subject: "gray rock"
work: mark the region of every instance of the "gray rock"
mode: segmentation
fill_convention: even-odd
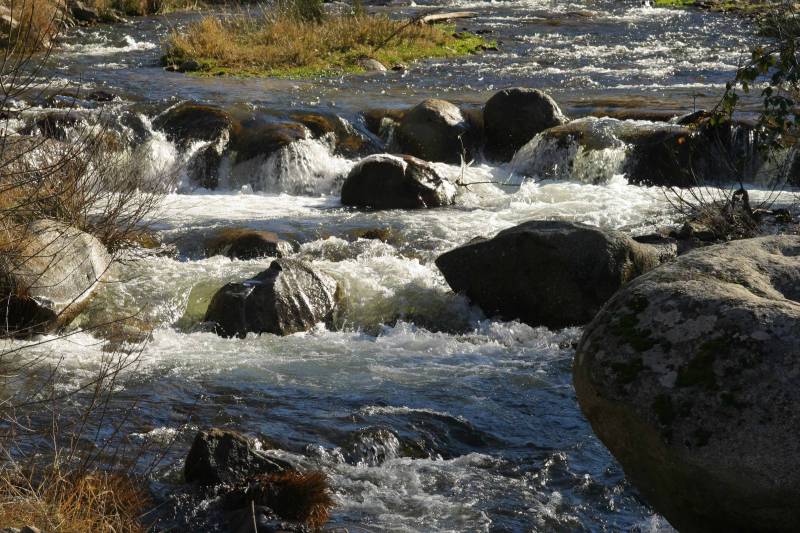
[[[228,228],[219,231],[207,241],[205,247],[207,256],[223,255],[232,259],[248,260],[264,257],[283,257],[292,253],[293,249],[290,243],[279,238],[277,234],[271,232],[240,228]]]
[[[469,160],[474,152],[474,134],[467,119],[457,106],[444,100],[430,99],[424,101],[407,112],[403,117],[396,131],[396,138],[401,152],[429,161],[459,164],[463,155]]]
[[[22,235],[16,236],[22,243],[17,251],[0,255],[0,336],[26,337],[35,334],[51,332],[67,324],[84,309],[96,289],[106,277],[112,260],[102,243],[89,234],[55,221],[43,220],[32,223]]]
[[[508,320],[518,319],[530,325],[557,328],[584,324],[590,321],[606,301],[625,283],[658,265],[661,259],[661,251],[648,245],[639,243],[621,232],[565,221],[531,221],[503,231],[491,239],[477,239],[442,255],[435,262],[454,291],[463,293],[489,316],[498,316]]]
[[[486,138],[486,150],[489,157],[503,161],[509,161],[515,152],[544,130],[566,123],[567,119],[563,114],[555,101],[547,94],[536,89],[524,88],[510,88],[495,93],[484,105],[484,123]]]
[[[87,6],[78,0],[72,0],[69,5],[71,15],[76,21],[89,24],[93,24],[102,21],[103,18],[98,9]]]
[[[235,431],[214,428],[198,432],[185,461],[184,476],[186,481],[204,486],[212,486],[221,484],[234,485],[245,483],[252,476],[279,472],[292,469],[291,465],[281,460],[270,457],[257,449],[253,440]]]
[[[363,58],[358,61],[359,66],[363,68],[366,72],[385,72],[389,69],[379,61],[371,58]]]
[[[438,173],[434,167],[426,162],[410,156],[396,156],[385,154],[379,154],[365,158],[352,168],[342,187],[341,200],[344,205],[382,209],[407,209],[440,207],[454,204],[456,191],[454,185]]]
[[[574,383],[579,403],[597,435],[622,464],[627,476],[647,500],[680,531],[799,531],[800,523],[800,393],[800,236],[772,236],[730,242],[693,251],[638,278],[613,297],[587,328],[578,347],[574,365]]]
[[[244,337],[248,332],[285,335],[308,330],[318,323],[331,321],[338,298],[338,286],[336,281],[326,274],[314,270],[302,262],[289,259],[277,259],[271,263],[269,269],[246,281],[227,284],[214,295],[205,316],[205,322],[213,324],[218,335],[228,337],[235,336]]]

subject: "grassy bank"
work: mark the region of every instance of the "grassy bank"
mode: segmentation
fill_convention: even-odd
[[[319,20],[294,16],[289,13],[264,13],[258,16],[240,15],[224,18],[209,16],[179,32],[173,32],[165,44],[164,64],[177,65],[193,62],[198,73],[283,77],[311,77],[334,74],[363,72],[362,61],[366,58],[374,59],[389,67],[425,58],[455,57],[474,53],[487,44],[481,37],[470,34],[454,34],[451,26],[432,26],[395,20],[381,15],[343,15],[326,17]]]
[[[697,8],[715,11],[727,11],[745,14],[752,14],[765,11],[770,9],[774,9],[777,5],[784,4],[784,2],[766,1],[730,0],[655,0],[654,4],[658,7],[687,8]]]

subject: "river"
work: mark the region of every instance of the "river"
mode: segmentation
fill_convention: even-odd
[[[172,442],[151,483],[166,503],[163,523],[184,531],[209,531],[218,526],[204,505],[179,492],[182,460],[198,428],[222,425],[266,438],[280,449],[274,453],[327,472],[337,499],[330,525],[357,531],[673,531],[640,499],[580,412],[571,382],[571,366],[580,327],[557,331],[489,319],[463,298],[452,293],[433,262],[438,255],[469,240],[532,219],[568,219],[642,234],[673,219],[661,190],[628,185],[620,175],[598,185],[569,181],[520,182],[509,167],[477,162],[465,172],[472,181],[506,181],[515,186],[477,185],[460,193],[455,207],[421,211],[362,212],[341,207],[336,182],[356,162],[333,154],[320,143],[308,141],[279,179],[263,176],[275,187],[173,192],[163,202],[155,226],[162,240],[178,243],[178,257],[151,256],[122,263],[82,320],[136,313],[155,328],[135,368],[126,370],[113,404],[121,408],[135,400],[136,407],[121,429],[136,442]],[[371,107],[402,107],[433,96],[467,104],[483,103],[496,89],[520,84],[548,91],[570,116],[634,109],[683,113],[714,102],[750,42],[744,21],[716,14],[641,7],[638,1],[583,1],[509,0],[496,2],[455,1],[436,5],[477,11],[480,17],[460,25],[500,42],[500,51],[461,59],[423,62],[405,72],[310,81],[198,78],[164,71],[158,64],[163,36],[199,15],[181,14],[141,19],[128,25],[73,29],[54,54],[51,74],[63,83],[105,88],[123,97],[104,112],[134,107],[149,115],[181,99],[254,110],[325,110],[357,123],[359,111]],[[234,226],[268,229],[298,243],[297,257],[334,276],[344,289],[345,305],[340,327],[280,337],[266,335],[227,340],[197,329],[199,300],[229,280],[244,279],[267,268],[271,259],[241,261],[197,256],[192,245],[213,229]],[[60,362],[64,387],[74,387],[96,371],[106,354],[103,342],[86,332],[35,348],[37,355]],[[147,152],[155,165],[181,166],[180,150],[154,133]],[[387,242],[356,238],[359,229],[389,228]],[[384,8],[401,17],[420,7],[400,4]],[[460,174],[461,168],[441,166],[445,173]]]

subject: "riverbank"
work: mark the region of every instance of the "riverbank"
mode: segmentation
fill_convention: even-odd
[[[414,20],[394,20],[382,15],[352,14],[328,15],[316,20],[306,20],[281,11],[262,15],[242,14],[231,17],[207,17],[171,34],[165,44],[163,63],[177,70],[208,75],[219,75],[306,78],[343,73],[362,73],[368,70],[404,69],[408,63],[422,59],[455,57],[472,54],[491,45],[481,37],[467,32],[455,33],[455,26],[428,25]]]

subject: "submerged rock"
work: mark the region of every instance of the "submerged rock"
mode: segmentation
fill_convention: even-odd
[[[695,250],[638,278],[615,295],[587,328],[578,347],[574,365],[574,383],[579,403],[597,435],[622,464],[627,477],[648,501],[680,531],[800,531],[800,440],[800,262],[800,236],[772,236],[731,242]]]
[[[454,204],[456,189],[450,181],[440,175],[433,166],[426,162],[410,156],[396,156],[385,154],[380,154],[365,158],[353,167],[343,185],[341,193],[341,200],[344,205],[382,209],[407,209],[440,207]]]
[[[271,232],[241,228],[228,228],[219,231],[207,241],[205,247],[207,256],[223,255],[232,259],[248,260],[263,257],[283,257],[292,253],[293,249],[290,243],[279,238],[277,234]]]
[[[253,440],[235,431],[213,428],[200,431],[196,436],[185,462],[184,475],[186,481],[204,486],[212,486],[222,484],[233,485],[242,484],[255,475],[280,472],[292,469],[291,465],[281,460],[269,457],[258,450]]]
[[[555,101],[547,94],[536,89],[524,88],[509,88],[496,93],[486,102],[483,115],[486,138],[486,152],[489,157],[501,161],[509,161],[518,150],[542,131],[566,123],[567,119],[563,114]]]
[[[407,112],[403,117],[396,131],[396,138],[401,152],[429,161],[459,164],[463,156],[469,161],[474,151],[474,134],[468,120],[457,106],[444,100],[430,99],[424,101]]]
[[[227,284],[213,296],[204,321],[213,324],[218,335],[228,337],[235,336],[244,337],[248,333],[272,333],[278,335],[285,335],[308,330],[318,323],[331,321],[337,302],[338,283],[326,274],[316,271],[302,262],[289,259],[277,259],[271,263],[269,269],[246,281]]]
[[[531,221],[503,231],[491,239],[476,239],[442,255],[435,262],[454,291],[463,293],[489,316],[499,316],[507,320],[518,319],[530,325],[558,328],[588,323],[608,299],[628,281],[658,265],[661,259],[661,250],[635,241],[623,233],[572,222],[556,221]]]
[[[111,258],[103,244],[91,235],[64,224],[43,219],[28,226],[23,234],[14,236],[21,242],[19,248],[0,254],[0,336],[26,337],[31,335],[51,332],[67,324],[85,308],[94,292],[105,278],[111,263]]]

